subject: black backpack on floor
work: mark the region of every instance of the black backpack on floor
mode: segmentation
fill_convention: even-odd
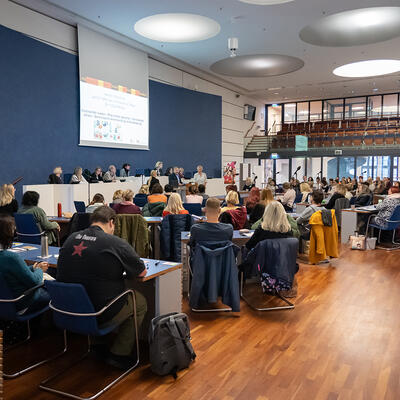
[[[177,371],[188,368],[191,362],[195,359],[196,355],[190,342],[191,338],[190,333],[190,329],[187,315],[183,313],[178,313],[174,312],[156,317],[152,319],[149,331],[150,359],[151,368],[154,373],[162,376],[167,375],[171,375],[177,378]]]

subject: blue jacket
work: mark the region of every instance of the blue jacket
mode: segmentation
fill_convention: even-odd
[[[199,242],[195,248],[192,260],[192,268],[193,274],[190,295],[190,308],[197,308],[205,303],[213,303],[217,302],[217,298],[221,295],[223,304],[230,306],[234,312],[240,312],[240,300],[238,274],[236,263],[236,258],[239,248],[229,241],[223,242]]]
[[[257,275],[261,276],[263,282],[267,281],[271,283],[271,287],[275,285],[277,290],[286,290],[291,289],[295,274],[298,270],[298,265],[296,261],[298,246],[298,238],[282,238],[280,239],[267,239],[260,242],[248,253],[246,263],[251,263],[252,267],[251,276]]]
[[[163,218],[161,225],[160,240],[160,248],[164,259],[177,262],[181,262],[181,232],[185,231],[189,231],[193,223],[193,219],[191,215],[187,214],[183,214],[177,215],[169,214]]]

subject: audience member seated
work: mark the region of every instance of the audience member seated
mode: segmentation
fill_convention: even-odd
[[[153,203],[160,202],[167,203],[167,198],[163,193],[163,189],[161,185],[159,184],[155,184],[150,192],[151,193],[148,197],[148,203]]]
[[[172,186],[173,185],[167,184],[164,187],[164,193],[168,200],[170,196],[174,191],[174,190]]]
[[[190,247],[193,249],[198,242],[207,241],[221,242],[231,240],[233,236],[233,229],[232,225],[219,222],[220,208],[220,200],[212,197],[207,200],[205,208],[205,214],[207,221],[203,223],[199,223],[192,225],[190,233]]]
[[[239,230],[248,227],[247,214],[246,207],[241,207],[243,206],[238,205],[238,193],[232,190],[230,191],[226,197],[226,206],[221,209],[221,213],[219,219],[222,222],[231,224],[235,230]]]
[[[256,187],[253,187],[250,191],[249,195],[244,201],[244,206],[245,204],[247,210],[247,214],[249,214],[250,215],[255,206],[259,203],[260,199],[260,189]]]
[[[274,201],[273,195],[271,190],[267,188],[266,188],[261,191],[260,196],[260,201],[253,208],[249,218],[249,222],[253,229],[255,229],[252,225],[256,223],[258,221],[262,219],[265,209],[265,208],[270,202]]]
[[[193,178],[195,183],[198,185],[206,185],[207,181],[207,176],[203,171],[203,167],[202,165],[198,165],[197,168],[197,173],[195,173]]]
[[[149,191],[151,192],[154,185],[156,184],[160,184],[159,179],[157,179],[157,170],[152,170],[150,174],[150,178],[148,179],[147,184],[149,187]]]
[[[174,166],[173,171],[169,176],[169,181],[168,183],[174,188],[178,188],[178,187],[183,185],[182,178],[180,175],[179,171],[179,167],[175,167]]]
[[[250,191],[254,186],[255,188],[255,184],[254,184],[252,179],[251,177],[247,177],[245,181],[245,183],[242,190],[245,191]]]
[[[49,174],[48,183],[49,184],[63,184],[63,182],[61,178],[62,170],[63,169],[59,166],[55,168],[54,168],[53,172],[50,176]]]
[[[189,185],[189,193],[190,194],[186,195],[186,203],[191,203],[191,204],[195,203],[202,204],[203,200],[203,198],[202,196],[198,194],[198,191],[195,185],[191,185],[190,187]]]
[[[157,161],[155,165],[155,168],[154,168],[157,172],[157,176],[162,176],[163,174],[162,167],[163,169],[163,162],[161,161]]]
[[[150,191],[149,193],[149,186],[146,184],[142,184],[140,189],[139,190],[138,194],[145,194],[146,196],[149,195]]]
[[[273,196],[275,196],[276,190],[277,189],[276,182],[274,179],[270,178],[268,178],[268,182],[267,187],[270,191],[271,190]]]
[[[225,204],[227,204],[223,207],[222,207],[220,212],[221,214],[225,212],[225,211],[232,210],[236,209],[240,207],[238,194],[236,191],[232,190],[230,190],[227,195],[225,199]]]
[[[302,195],[302,197],[301,202],[304,203],[309,201],[309,196],[312,191],[312,190],[309,184],[305,182],[302,182],[300,185],[300,191]]]
[[[32,214],[41,231],[45,231],[48,238],[49,246],[57,243],[56,237],[53,231],[54,230],[60,231],[60,228],[57,222],[50,222],[48,219],[46,214],[42,208],[38,207],[39,197],[39,193],[32,191],[28,191],[24,193],[22,200],[22,204],[18,211],[19,214]]]
[[[43,281],[43,272],[46,272],[48,268],[48,263],[44,262],[36,263],[32,266],[27,266],[23,259],[18,253],[14,253],[8,250],[12,247],[15,231],[15,223],[13,218],[7,215],[0,215],[0,276],[12,293],[15,299],[20,296],[29,289],[42,283]],[[26,298],[15,303],[17,310],[22,313],[30,313],[43,308],[49,303],[50,298],[47,292],[44,288],[39,288]]]
[[[130,169],[131,167],[129,163],[125,163],[120,171],[120,178],[125,178],[130,176]]]
[[[123,191],[121,190],[116,190],[113,195],[112,207],[114,208],[115,205],[121,203],[123,200]]]
[[[281,204],[282,204],[286,211],[291,212],[293,211],[293,205],[296,197],[296,193],[294,189],[291,188],[289,183],[285,182],[282,187],[283,187],[284,195],[280,200]]]
[[[381,226],[386,226],[386,220],[390,218],[394,210],[400,203],[400,189],[397,187],[390,187],[388,195],[382,202],[376,205],[376,209],[379,213],[371,218],[370,223],[375,224]]]
[[[231,191],[233,191],[237,193],[238,199],[239,200],[238,205],[241,204],[241,197],[237,187],[235,184],[230,184],[225,187],[226,193],[227,194]],[[226,201],[225,199],[222,203],[221,207],[225,207],[226,205]]]
[[[98,167],[95,168],[95,170],[91,176],[91,183],[101,182],[103,181],[103,177],[102,168],[98,166]]]
[[[250,250],[256,246],[260,241],[268,239],[292,237],[293,235],[289,221],[288,223],[286,212],[282,204],[276,201],[273,201],[266,207],[264,213],[261,224],[254,232],[253,236],[249,240],[245,245],[248,250]]]
[[[103,206],[105,203],[104,197],[102,194],[98,193],[94,195],[92,200],[88,206],[87,205],[86,212],[88,213],[92,213],[99,207]]]
[[[139,207],[133,203],[134,192],[132,190],[128,189],[128,190],[124,191],[122,197],[123,197],[123,201],[113,206],[114,211],[118,214],[141,214],[141,212],[140,207]]]
[[[310,205],[304,209],[304,210],[296,220],[301,237],[306,240],[310,240],[310,228],[307,226],[309,222],[311,216],[314,212],[326,209],[322,206],[322,202],[324,198],[323,191],[321,190],[314,190],[310,196]]]
[[[209,197],[209,195],[205,193],[206,188],[205,185],[201,184],[199,185],[198,186],[198,193],[201,197],[202,195],[203,200],[207,200]]]
[[[110,165],[107,172],[103,175],[103,181],[106,182],[112,182],[116,181],[116,168],[114,165]]]
[[[116,216],[115,211],[106,206],[98,208],[92,215],[90,227],[69,237],[60,251],[57,267],[57,281],[68,283],[77,283],[83,285],[96,311],[100,310],[113,299],[122,293],[128,288],[133,288],[133,279],[147,275],[145,265],[133,248],[125,240],[113,235],[115,227],[114,223]],[[118,331],[108,353],[106,360],[112,366],[124,369],[134,364],[131,356],[135,346],[135,330],[133,301],[130,296],[126,296],[115,303],[97,319],[101,326],[108,326],[114,322],[124,320],[119,326]],[[135,289],[138,330],[147,311],[146,299]]]
[[[11,216],[18,211],[18,203],[16,199],[14,198],[15,194],[15,189],[13,185],[11,184],[4,184],[0,189],[0,214],[4,214],[9,215]]]
[[[321,191],[322,189],[324,193],[327,193],[329,190],[329,186],[327,181],[325,177],[323,177],[321,181]]]
[[[374,183],[374,187],[373,192],[375,194],[384,194],[386,189],[385,184],[381,181],[380,177],[377,177]]]
[[[336,200],[340,198],[345,198],[346,191],[346,187],[342,184],[337,184],[334,189],[334,191],[328,202],[325,206],[326,209],[333,209],[335,205]]]
[[[189,212],[185,209],[184,209],[180,194],[175,193],[171,193],[169,197],[167,207],[163,210],[162,215],[164,217],[167,215],[172,214],[176,215],[181,214],[189,214]]]
[[[84,183],[88,183],[82,174],[82,168],[80,167],[76,167],[74,170],[74,174],[71,176],[70,183],[73,184]]]
[[[360,207],[369,205],[370,203],[372,194],[369,188],[369,186],[368,182],[363,182],[365,183],[359,183],[358,186],[357,195],[354,203],[356,207]]]
[[[354,186],[350,183],[351,184],[346,184],[345,187],[346,191],[345,192],[345,198],[349,200],[351,200],[353,196],[350,190],[352,190],[352,186]]]

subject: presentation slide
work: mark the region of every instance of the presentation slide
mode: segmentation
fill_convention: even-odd
[[[108,147],[149,150],[149,104],[148,97],[140,91],[122,86],[116,86],[108,82],[89,77],[81,78],[80,85],[80,107],[81,111],[80,128],[80,145],[89,146]]]

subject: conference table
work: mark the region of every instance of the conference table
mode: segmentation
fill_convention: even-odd
[[[141,258],[145,264],[147,272],[146,276],[136,278],[133,284],[134,288],[140,291],[146,298],[148,305],[148,314],[146,317],[149,323],[152,317],[172,312],[182,312],[182,263],[169,262],[153,259]],[[57,264],[60,248],[48,246],[48,257],[41,257],[41,246],[38,245],[15,242],[9,251],[19,254],[25,261],[29,265],[39,262],[47,262],[50,268],[57,268]]]
[[[366,206],[355,208],[342,209],[341,220],[341,243],[347,243],[350,236],[355,234],[358,229],[358,221],[360,216],[366,216],[366,217],[370,215],[378,212],[375,205]]]

